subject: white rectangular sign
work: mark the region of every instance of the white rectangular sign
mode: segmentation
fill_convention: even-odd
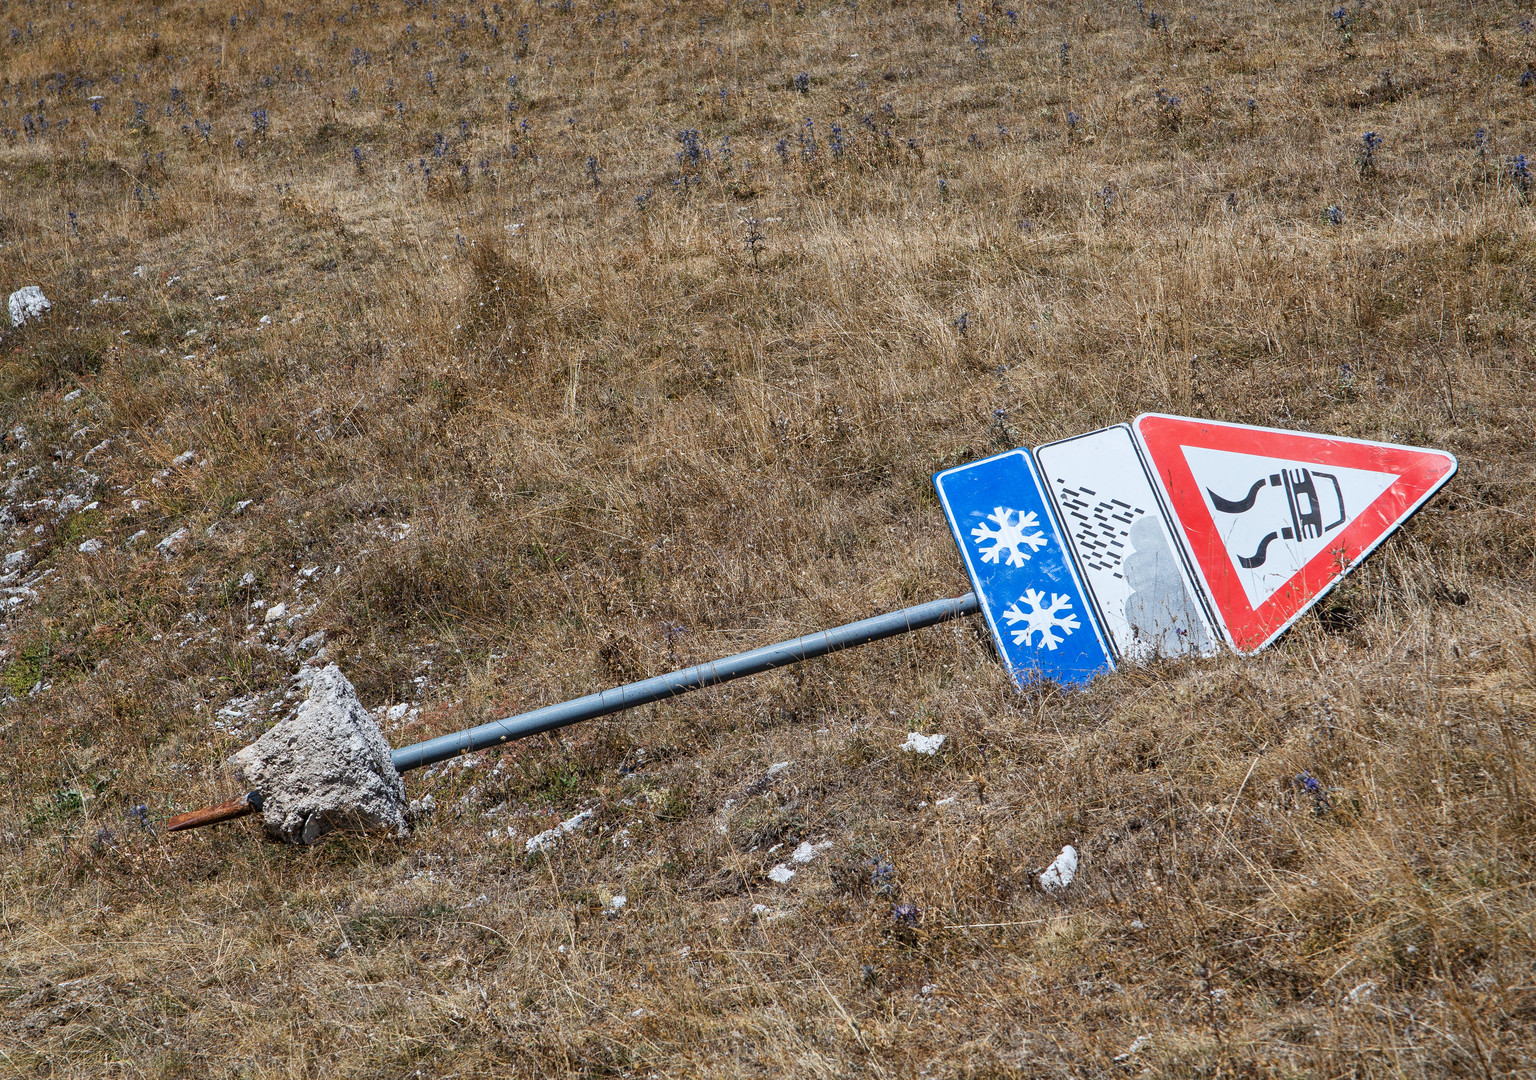
[[[1138,663],[1160,656],[1210,655],[1221,649],[1221,637],[1206,609],[1168,517],[1158,497],[1128,425],[1119,425],[1038,447],[1034,452],[1057,516],[1104,628],[1120,658]]]

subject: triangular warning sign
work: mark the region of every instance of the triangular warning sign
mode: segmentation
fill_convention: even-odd
[[[1151,414],[1139,417],[1133,426],[1228,640],[1239,653],[1255,652],[1274,639],[1427,500],[1456,471],[1456,459],[1444,451]]]

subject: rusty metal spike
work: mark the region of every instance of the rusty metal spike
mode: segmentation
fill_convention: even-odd
[[[166,832],[183,831],[223,822],[259,812],[263,802],[260,792],[251,792],[236,799],[172,817],[166,824]]]

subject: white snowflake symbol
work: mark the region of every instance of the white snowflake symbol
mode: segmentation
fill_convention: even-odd
[[[997,563],[1005,551],[1007,555],[1006,562],[1009,567],[1022,567],[1032,554],[1047,545],[1046,537],[1038,528],[1038,518],[1035,512],[1023,512],[997,506],[988,517],[998,528],[983,524],[972,529],[971,534],[978,543],[983,563]],[[1011,519],[1018,514],[1016,523]],[[1027,546],[1031,551],[1021,550]]]
[[[1042,639],[1036,647],[1055,651],[1064,638],[1057,634],[1058,629],[1068,636],[1081,625],[1076,615],[1070,613],[1071,603],[1069,596],[1052,593],[1049,606],[1043,606],[1044,593],[1028,588],[1020,600],[1031,608],[1027,613],[1014,603],[1004,610],[1004,618],[1009,625],[1021,622],[1025,624],[1021,629],[1011,630],[1015,645],[1028,645],[1037,631]]]

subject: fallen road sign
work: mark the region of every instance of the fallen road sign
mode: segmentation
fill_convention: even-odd
[[[1004,665],[1020,687],[1039,678],[1066,685],[1082,684],[1114,666],[1112,655],[1068,553],[1030,455],[1022,448],[937,473],[933,481]]]
[[[1128,424],[1122,424],[1036,447],[1034,454],[1057,516],[1090,597],[1118,659],[1141,663],[1157,657],[1206,656],[1220,651],[1223,643],[1176,537],[1176,528],[1162,505]]]
[[[1456,472],[1453,455],[1439,450],[1148,413],[1135,419],[1134,431],[1226,640],[1239,653],[1253,653],[1270,643],[1398,527]]]
[[[1213,652],[1211,618],[1234,649],[1252,653],[1270,642],[1442,486],[1456,471],[1455,457],[1441,451],[1151,414],[1137,418],[1129,445],[1124,424],[1038,448],[1054,477],[1049,492],[1029,451],[1019,449],[937,473],[933,481],[975,591],[960,598],[930,602],[454,732],[389,752],[389,765],[396,773],[982,611],[1000,656],[1020,687],[1038,679],[1078,685],[1115,666],[1115,653],[1134,660],[1172,653],[1177,642],[1187,655]],[[166,829],[181,831],[283,807],[284,775],[275,788],[171,818]],[[357,756],[357,740],[335,752]],[[1175,538],[1184,551],[1167,550]]]

